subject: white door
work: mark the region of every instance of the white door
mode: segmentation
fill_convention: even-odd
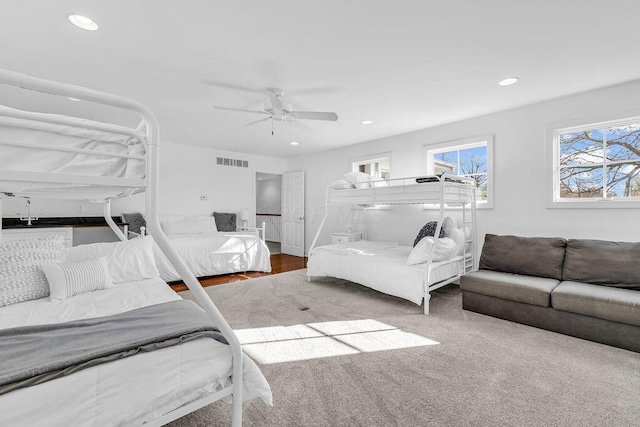
[[[302,257],[304,256],[304,172],[294,172],[282,174],[282,207],[281,211],[282,219],[281,249],[282,253]]]

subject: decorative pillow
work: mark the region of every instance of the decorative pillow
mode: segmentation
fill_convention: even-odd
[[[187,217],[182,221],[172,221],[162,222],[161,225],[166,234],[171,235],[198,234],[206,234],[218,232],[216,225],[215,218],[208,216],[202,216],[200,217]]]
[[[236,213],[222,213],[214,212],[213,215],[215,219],[215,223],[218,231],[227,232],[236,232]]]
[[[122,218],[123,222],[127,223],[129,231],[136,233],[140,233],[140,227],[146,227],[146,223],[145,219],[141,213],[133,213],[127,214],[123,213]]]
[[[438,224],[437,221],[430,221],[423,226],[419,232],[415,240],[413,245],[414,247],[421,241],[423,237],[430,236],[435,236],[436,229]],[[444,228],[441,228],[439,235],[440,239],[441,238],[445,237],[445,233]]]
[[[445,237],[450,238],[455,242],[458,249],[457,255],[461,255],[464,251],[465,241],[465,232],[457,227],[457,222],[455,218],[445,217],[443,220],[443,224],[442,228],[444,232]]]
[[[354,172],[349,172],[344,175],[344,178],[351,183],[357,188],[367,188],[373,186],[371,185],[372,177],[368,174],[357,171],[352,171]]]
[[[351,189],[355,188],[355,185],[348,180],[346,179],[340,179],[335,181],[330,184],[330,187],[334,189]]]
[[[40,264],[64,262],[64,252],[63,235],[36,239],[29,239],[10,241],[0,243],[0,307],[31,300],[43,298],[49,296],[49,287],[45,276],[40,267]]]
[[[429,253],[434,243],[434,236],[426,236],[419,241],[417,245],[413,248],[408,257],[407,262],[408,265],[413,265],[427,262],[428,260]],[[458,251],[458,247],[452,239],[444,237],[439,239],[434,252],[433,261],[441,261],[449,259],[456,255]]]
[[[81,294],[114,287],[109,274],[105,256],[98,259],[64,263],[44,264],[40,267],[46,276],[49,286],[51,300],[57,300],[64,299]]]
[[[155,263],[153,252],[153,239],[149,236],[143,238],[130,240],[122,242],[104,243],[99,243],[80,245],[72,248],[68,248],[66,252],[67,260],[72,262],[96,259],[102,257],[106,257],[107,267],[110,276],[113,283],[116,284],[159,277],[159,273]]]

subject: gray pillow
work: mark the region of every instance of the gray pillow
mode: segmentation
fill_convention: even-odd
[[[532,238],[513,236],[501,236],[487,233],[479,262],[480,269],[484,269],[503,272],[562,280],[562,271],[565,253],[566,240],[562,238],[544,238],[536,237]]]
[[[563,272],[563,280],[580,282],[615,287],[640,290],[640,243],[617,242],[594,240],[570,239],[567,243],[565,262]]]
[[[430,221],[422,227],[414,241],[413,246],[415,247],[424,237],[429,236],[435,236],[435,234],[438,223],[437,221]],[[441,228],[439,235],[439,238],[444,238],[445,236],[444,228]]]
[[[146,221],[141,213],[132,213],[128,214],[122,213],[122,219],[124,223],[128,224],[128,229],[133,232],[140,233],[140,227],[146,227]]]
[[[218,231],[229,232],[236,232],[236,213],[222,213],[214,212],[213,215],[215,219],[216,225]]]

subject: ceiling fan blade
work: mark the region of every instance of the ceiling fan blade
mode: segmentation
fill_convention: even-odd
[[[264,119],[263,119],[248,123],[249,124],[244,125],[244,127],[246,127],[259,123],[266,121],[271,119],[271,117],[269,117]]]
[[[263,89],[259,89],[237,85],[222,82],[207,80],[202,83],[209,85],[227,89],[236,90],[253,93],[264,94],[268,91]]]
[[[305,120],[316,120],[337,121],[339,116],[334,112],[323,112],[301,111],[294,111],[291,113],[296,115],[298,119]]]
[[[260,114],[266,115],[264,114],[270,115],[270,113],[264,111],[252,110],[236,108],[218,106],[214,106],[214,108],[224,110],[247,113]]]

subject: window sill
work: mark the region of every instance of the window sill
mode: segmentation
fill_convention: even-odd
[[[622,200],[594,200],[572,201],[554,201],[548,202],[546,207],[549,209],[636,209],[640,208],[640,200],[630,200],[626,201]]]

